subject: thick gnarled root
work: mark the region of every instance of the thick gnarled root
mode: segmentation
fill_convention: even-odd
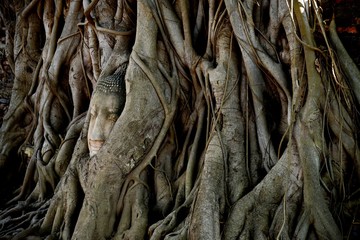
[[[12,205],[7,209],[1,212],[0,217],[0,239],[24,239],[24,237],[31,235],[37,235],[40,224],[46,213],[50,203],[50,199],[45,201],[39,201],[31,203],[24,202],[18,203],[14,206]]]
[[[250,192],[236,202],[231,210],[224,229],[224,239],[267,239],[271,232],[275,236],[280,235],[284,237],[292,235],[293,227],[290,223],[294,220],[290,216],[295,216],[298,210],[296,206],[301,202],[302,178],[301,169],[296,155],[291,153],[291,151],[287,151],[261,182]]]
[[[52,198],[50,207],[41,226],[40,231],[41,234],[49,234],[58,236],[58,238],[63,239],[70,239],[74,226],[75,215],[79,210],[79,206],[82,201],[81,195],[81,189],[80,184],[77,178],[72,174],[74,172],[68,171],[62,179],[53,198]]]
[[[146,232],[148,224],[149,204],[149,187],[145,184],[147,180],[147,172],[143,171],[140,175],[140,182],[135,181],[127,190],[127,192],[125,196],[119,224],[115,235],[113,239],[116,240],[129,240],[144,239]]]

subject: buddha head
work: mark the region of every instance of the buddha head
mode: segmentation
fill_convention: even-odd
[[[105,142],[109,135],[114,125],[121,113],[124,107],[126,95],[124,78],[127,64],[123,64],[114,74],[100,79],[97,84],[93,93],[90,103],[89,112],[90,110],[90,118],[87,139],[90,157],[94,156],[98,152]]]

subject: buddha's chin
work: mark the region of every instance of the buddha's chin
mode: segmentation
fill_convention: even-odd
[[[98,150],[90,150],[89,153],[90,157],[92,157],[98,153]]]
[[[97,154],[100,149],[102,146],[104,142],[105,141],[90,141],[88,142],[89,146],[88,145],[89,149],[89,153],[90,157],[91,157]]]
[[[96,147],[90,147],[89,152],[90,157],[92,157],[97,154],[101,147],[102,146],[98,147],[94,148]]]

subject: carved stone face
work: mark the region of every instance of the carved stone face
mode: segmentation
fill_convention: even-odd
[[[102,146],[109,135],[116,121],[121,113],[122,108],[120,98],[120,94],[117,92],[108,92],[106,93],[98,91],[99,92],[95,92],[91,99],[90,106],[91,115],[90,120],[87,139],[88,143],[89,153],[90,151],[90,157],[94,156],[99,150]]]

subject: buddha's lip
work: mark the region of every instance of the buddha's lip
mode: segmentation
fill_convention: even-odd
[[[89,140],[89,145],[92,149],[93,150],[99,150],[102,146],[104,143],[104,141],[93,140]]]

